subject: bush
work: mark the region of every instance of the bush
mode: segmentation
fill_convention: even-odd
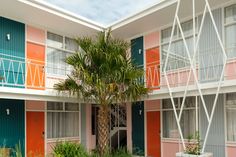
[[[95,150],[96,151],[92,152],[91,157],[132,157],[132,154],[127,151],[126,148],[121,148],[116,150],[115,150],[110,153],[109,151],[105,151],[107,152],[102,156],[100,156],[98,152]]]
[[[82,145],[74,143],[68,142],[60,142],[62,143],[57,143],[55,147],[53,149],[53,153],[55,157],[89,157],[89,156],[86,150]]]
[[[117,150],[111,151],[113,152],[106,151],[106,153],[102,156],[99,155],[98,151],[94,150],[96,151],[91,152],[91,154],[88,153],[84,147],[80,144],[68,142],[59,142],[61,143],[57,143],[56,146],[53,147],[53,155],[56,157],[132,157],[132,155],[125,149],[127,148],[121,148]]]
[[[111,157],[132,157],[132,154],[128,152],[126,148],[121,148],[119,149],[114,152],[113,151],[113,156]]]

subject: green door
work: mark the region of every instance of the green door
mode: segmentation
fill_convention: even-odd
[[[145,150],[144,149],[144,102],[137,102],[132,104],[132,138],[133,150],[133,154],[138,155],[144,155]],[[143,37],[138,37],[138,38],[131,40],[131,56],[132,62],[138,66],[138,67],[143,68],[143,62],[144,64],[143,57]],[[143,78],[140,78],[140,81],[144,83]]]
[[[131,56],[133,63],[134,63],[139,66],[142,67],[143,67],[143,53],[144,55],[143,50],[144,52],[143,47],[143,37],[141,37],[131,40]]]
[[[144,143],[144,103],[143,101],[141,102],[137,102],[132,104],[132,134],[133,150],[133,154],[138,155],[143,155],[145,154]]]
[[[0,147],[12,148],[15,149],[16,144],[21,144],[21,149],[24,157],[25,137],[25,118],[24,101],[22,100],[16,100],[4,99],[0,99]]]
[[[1,17],[0,18],[0,70],[0,76],[4,78],[2,85],[10,87],[18,87],[22,88],[24,87],[25,77],[25,25],[22,23],[17,22],[12,20]]]

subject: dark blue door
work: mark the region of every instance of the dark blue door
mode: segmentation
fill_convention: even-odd
[[[4,99],[0,99],[0,147],[12,148],[13,151],[18,143],[18,146],[20,142],[22,152],[24,157],[25,139],[25,116],[24,101],[22,100],[16,100]]]

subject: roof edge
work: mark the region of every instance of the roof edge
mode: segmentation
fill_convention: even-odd
[[[155,12],[164,8],[173,4],[177,2],[177,0],[160,0],[162,1],[158,2],[157,3],[153,5],[153,4],[147,7],[143,10],[142,11],[138,11],[135,13],[127,16],[111,24],[106,26],[106,28],[112,28],[110,29],[115,30],[123,26],[128,24],[141,18]]]
[[[69,20],[77,23],[88,27],[94,29],[98,31],[102,31],[106,29],[107,28],[103,25],[95,22],[79,15],[73,13],[61,8],[44,1],[36,0],[16,0],[18,1],[25,4],[42,10],[53,14]]]

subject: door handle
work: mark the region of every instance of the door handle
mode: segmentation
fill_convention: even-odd
[[[42,134],[42,138],[43,140],[45,136],[45,132],[43,130]]]

